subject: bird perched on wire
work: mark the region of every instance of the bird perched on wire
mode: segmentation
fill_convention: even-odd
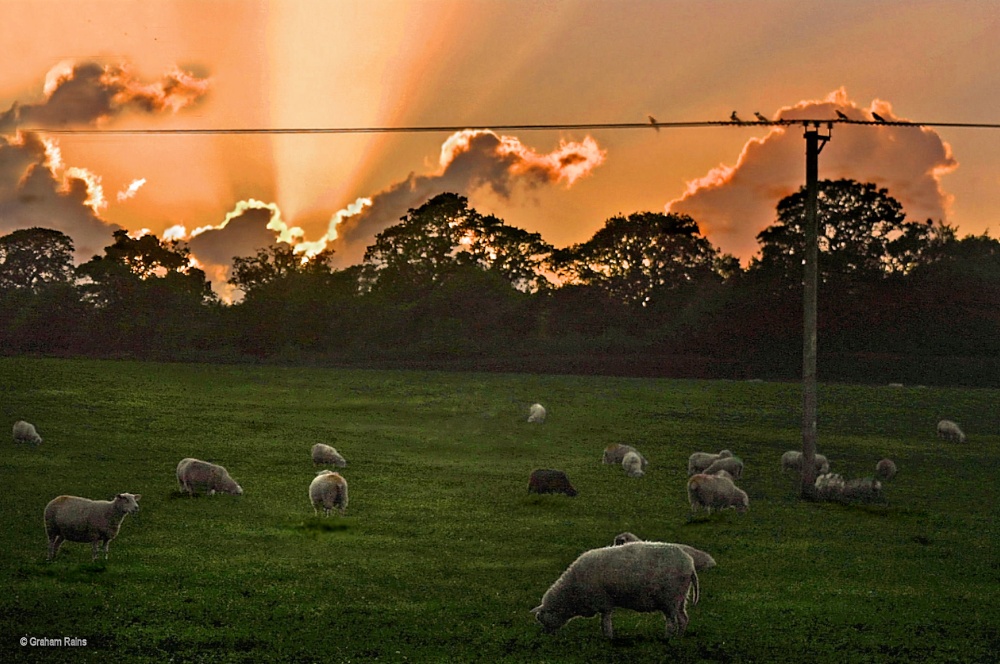
[[[652,115],[648,115],[647,117],[648,117],[650,123],[654,128],[658,133],[660,129],[656,120]]]
[[[886,123],[887,121],[881,116],[874,112],[872,112],[872,116],[876,122],[881,123]]]
[[[754,114],[758,121],[761,122],[766,123],[770,123],[770,120],[758,112],[755,111]]]
[[[838,119],[843,120],[849,120],[848,116],[839,110],[835,110]]]
[[[736,111],[734,110],[730,116],[730,120],[734,122],[740,123],[742,122],[738,116],[737,115]]]

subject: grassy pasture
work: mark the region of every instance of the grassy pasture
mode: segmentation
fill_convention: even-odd
[[[17,419],[33,421],[46,441],[38,450],[4,442],[0,544],[7,584],[0,596],[0,656],[5,661],[143,661],[691,662],[996,662],[1000,656],[1000,480],[1000,390],[820,386],[820,449],[846,478],[870,475],[881,456],[893,457],[901,472],[887,488],[888,506],[855,507],[797,502],[794,479],[780,474],[780,454],[799,445],[800,392],[795,384],[216,366],[0,358],[0,408],[6,428]],[[586,549],[607,545],[623,529],[649,539],[690,543],[713,554],[719,566],[701,574],[702,597],[684,637],[664,641],[661,615],[618,611],[613,643],[602,638],[598,618],[573,620],[555,635],[546,635],[528,613],[567,565]],[[105,499],[122,490],[142,494],[140,516],[127,518],[106,562],[90,563],[90,545],[66,543],[55,563],[47,563],[42,508],[59,493]],[[690,452],[726,447],[743,458],[751,510],[689,519],[685,492],[686,460]],[[314,474],[308,448],[325,441],[347,456],[350,505],[345,518],[313,517],[306,490]],[[179,494],[173,469],[185,455],[222,463],[245,489],[245,496],[188,497]],[[636,445],[651,461],[646,478],[629,480],[619,468],[600,465],[602,448],[616,441]],[[575,498],[527,495],[527,476],[536,467],[563,468],[581,494]],[[971,440],[963,445],[936,441],[933,425],[943,416],[960,422]],[[19,647],[21,636],[86,638],[86,648]],[[550,413],[544,426],[526,424],[528,405],[543,402]]]

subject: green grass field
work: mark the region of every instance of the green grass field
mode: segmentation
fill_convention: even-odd
[[[819,448],[844,477],[870,476],[879,457],[892,457],[901,471],[886,490],[888,505],[863,507],[798,502],[794,478],[780,473],[780,453],[800,447],[800,391],[794,384],[220,366],[0,358],[0,406],[7,429],[17,418],[34,422],[45,441],[37,450],[8,441],[0,466],[3,502],[0,543],[7,579],[0,601],[0,654],[4,661],[84,661],[577,662],[996,662],[1000,656],[1000,477],[1000,390],[820,385]],[[545,634],[529,612],[552,582],[584,550],[607,545],[624,529],[649,539],[688,543],[712,553],[719,566],[701,573],[701,597],[684,636],[664,641],[662,615],[618,611],[612,643],[602,637],[598,618],[573,620],[555,635]],[[107,562],[90,563],[90,545],[66,543],[55,563],[47,563],[42,511],[48,501],[61,493],[105,499],[122,490],[142,494],[140,515],[126,518]],[[685,488],[687,455],[725,447],[743,458],[751,511],[689,518]],[[347,457],[350,504],[346,517],[314,518],[306,490],[315,472],[308,453],[315,441],[331,444]],[[225,464],[246,495],[189,498],[178,493],[174,466],[187,455]],[[600,462],[603,447],[616,442],[633,444],[651,461],[646,477],[635,480]],[[527,494],[527,475],[538,466],[564,469],[580,493],[576,498]],[[970,440],[964,445],[937,441],[933,427],[942,416],[961,422]],[[85,638],[87,647],[19,647],[20,637]],[[544,426],[526,423],[528,406],[538,400],[549,409]]]

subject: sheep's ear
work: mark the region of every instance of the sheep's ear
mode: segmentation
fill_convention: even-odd
[[[543,609],[542,605],[540,605],[530,610],[532,611],[529,611],[533,614],[536,614]]]
[[[140,494],[134,494],[134,500],[138,502],[141,499],[142,495]]]

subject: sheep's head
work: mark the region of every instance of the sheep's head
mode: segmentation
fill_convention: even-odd
[[[748,496],[745,492],[741,490],[737,498],[736,505],[737,512],[742,513],[746,513],[749,509],[749,503]]]
[[[556,631],[568,622],[571,616],[565,615],[561,612],[548,608],[544,608],[544,605],[540,605],[530,611],[534,614],[537,622],[542,625],[546,632],[551,633]]]
[[[139,507],[138,502],[141,498],[141,494],[121,493],[116,496],[114,501],[117,508],[124,512],[129,514],[138,512],[140,508]]]
[[[627,543],[641,541],[637,536],[630,532],[623,532],[616,536],[614,542],[614,546],[622,545]]]

